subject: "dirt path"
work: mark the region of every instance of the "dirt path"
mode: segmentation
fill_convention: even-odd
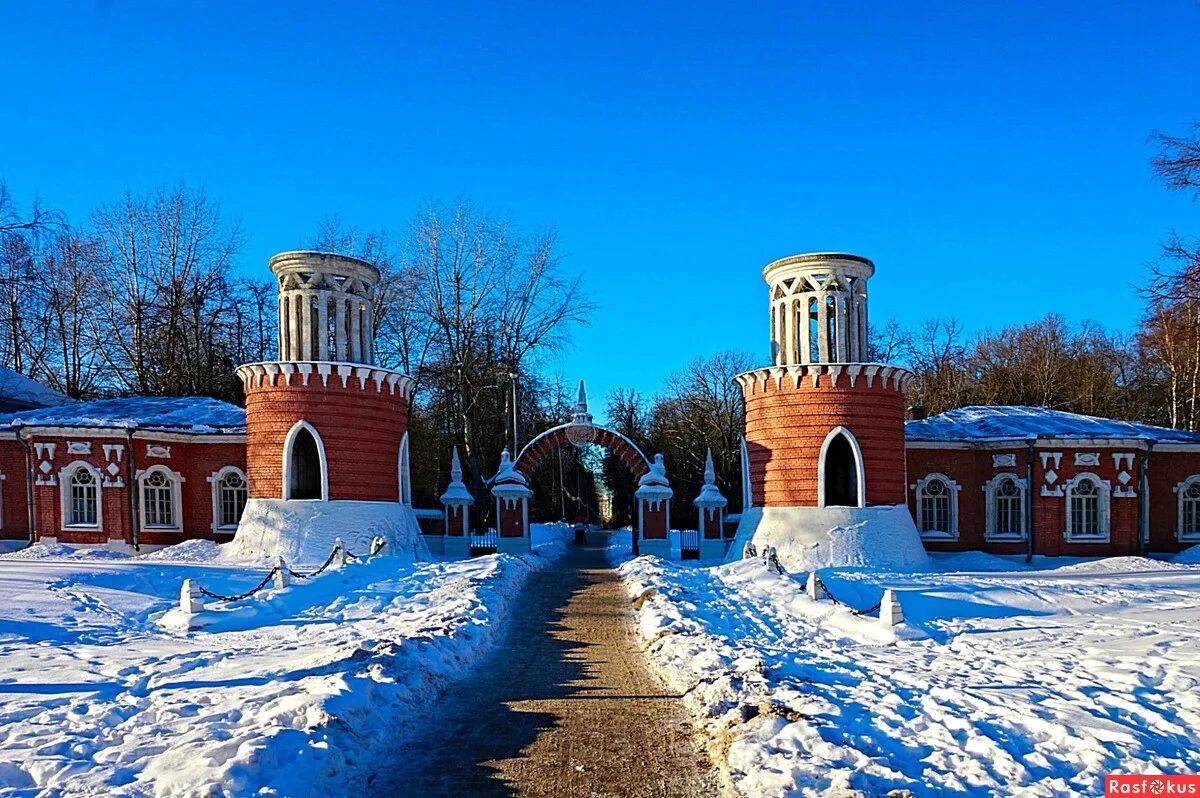
[[[678,696],[667,694],[650,674],[635,641],[629,598],[600,547],[573,547],[556,566],[532,575],[514,611],[508,640],[468,681],[434,705],[428,731],[396,752],[397,770],[377,786],[379,796],[584,796],[588,798],[670,796],[714,796],[705,759],[690,737],[691,725]]]

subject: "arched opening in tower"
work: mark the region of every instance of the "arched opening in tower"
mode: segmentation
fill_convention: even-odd
[[[826,449],[824,468],[824,505],[828,507],[836,506],[849,507],[859,507],[858,469],[855,452],[845,434],[837,434]]]
[[[289,499],[303,500],[322,499],[321,482],[321,467],[320,456],[317,444],[311,432],[305,428],[301,428],[294,437],[290,453],[290,472]]]

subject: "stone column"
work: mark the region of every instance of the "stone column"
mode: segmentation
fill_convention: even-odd
[[[811,294],[806,293],[801,296],[801,306],[798,321],[800,325],[800,342],[799,363],[804,364],[811,363]]]
[[[341,362],[345,362],[347,358],[346,325],[346,319],[345,315],[346,305],[346,300],[343,294],[337,293],[335,296],[335,356],[337,361]]]
[[[839,291],[835,296],[835,329],[837,362],[845,363],[849,360],[848,345],[848,322],[847,313],[848,295]]]
[[[363,341],[363,362],[374,365],[373,338],[374,329],[373,308],[373,303],[369,301],[365,303],[365,309],[363,319],[364,324]]]
[[[318,359],[322,361],[329,361],[329,324],[328,313],[330,297],[330,292],[321,290],[318,294]]]
[[[820,362],[825,363],[831,362],[831,358],[829,334],[828,301],[829,294],[820,291],[817,295],[818,307],[818,345]]]
[[[348,300],[349,307],[347,311],[351,314],[350,323],[349,361],[356,363],[362,362],[361,342],[361,315],[358,307],[359,303],[357,297],[351,295]]]
[[[860,362],[862,358],[860,332],[858,296],[853,292],[848,295],[849,307],[849,352],[850,362]]]

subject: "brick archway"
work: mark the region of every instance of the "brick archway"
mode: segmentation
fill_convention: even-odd
[[[568,436],[568,429],[575,424],[565,424],[546,431],[536,437],[523,448],[514,464],[515,469],[527,478],[531,477],[537,467],[547,455],[559,448],[574,445]],[[615,431],[599,426],[593,426],[594,434],[592,442],[617,456],[631,471],[635,479],[639,479],[650,471],[650,461],[640,449],[625,436]]]

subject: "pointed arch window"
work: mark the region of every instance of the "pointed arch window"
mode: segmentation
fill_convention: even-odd
[[[328,500],[328,480],[326,456],[322,440],[314,427],[306,421],[299,421],[290,431],[285,442],[284,453],[284,498],[290,500]]]
[[[838,427],[829,433],[823,444],[819,459],[818,490],[819,507],[864,507],[866,492],[865,479],[861,449],[852,433],[844,427]]]

